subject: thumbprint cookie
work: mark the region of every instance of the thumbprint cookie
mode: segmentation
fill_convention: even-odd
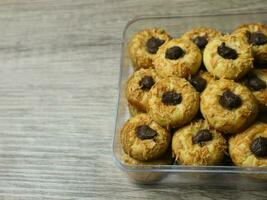
[[[221,33],[217,30],[212,28],[202,27],[197,27],[199,28],[195,28],[185,33],[182,37],[188,39],[192,41],[198,46],[200,50],[203,50],[210,41],[217,37],[221,36]]]
[[[147,109],[148,94],[154,84],[158,81],[158,77],[154,69],[148,68],[150,69],[141,69],[137,71],[128,79],[125,94],[126,92],[126,97],[132,108],[135,108],[135,111],[141,111],[145,112]],[[134,111],[133,109],[130,111]]]
[[[156,28],[152,29],[147,29],[139,32],[133,36],[128,45],[128,47],[129,55],[132,61],[134,69],[137,70],[141,68],[149,68],[154,65],[152,65],[153,60],[160,46],[170,39],[170,37],[165,30],[164,30],[160,28]]]
[[[231,80],[223,79],[211,81],[207,87],[201,95],[201,101],[200,105],[201,111],[204,117],[209,123],[213,127],[217,130],[226,133],[236,133],[242,131],[250,125],[255,119],[258,113],[258,105],[256,100],[254,96],[247,87],[244,86]]]
[[[219,78],[232,79],[236,80],[239,79],[246,74],[249,70],[253,68],[253,56],[251,47],[245,40],[241,38],[236,35],[223,35],[225,36],[218,37],[213,40],[209,43],[207,45],[204,51],[203,55],[203,59],[205,66],[209,72]]]
[[[201,64],[202,58],[201,53],[199,49],[192,41],[185,39],[172,39],[167,42],[159,48],[154,60],[154,66],[157,73],[162,77],[168,77],[172,76],[181,77],[187,77],[196,74]]]
[[[199,120],[188,125],[182,128],[177,130],[174,135],[172,141],[172,147],[173,155],[178,164],[187,165],[217,165],[223,162],[225,152],[227,151],[227,143],[223,136],[217,131],[214,128],[210,127],[206,120]]]
[[[267,166],[267,124],[261,123],[256,123],[243,132],[234,136],[230,138],[229,143],[229,151],[232,161],[238,166],[247,166],[251,167],[256,166]]]
[[[170,133],[166,129],[162,127],[152,119],[149,115],[145,114],[140,114],[131,118],[126,122],[122,128],[120,137],[122,145],[124,152],[133,158],[142,161],[147,161],[156,159],[163,155],[167,150],[170,143],[171,137]]]
[[[263,24],[259,23],[252,23],[250,24],[244,24],[238,27],[234,32],[234,34],[238,34],[240,37],[244,37],[245,39],[252,47],[253,52],[255,60],[256,65],[257,67],[257,63],[267,63],[267,26]]]
[[[263,110],[267,110],[267,69],[254,69],[246,75],[244,79],[244,83],[252,92],[258,101],[260,106],[260,109]]]
[[[152,118],[154,120],[161,125],[167,127],[179,127],[191,121],[197,113],[199,108],[199,94],[189,82],[185,79],[181,78],[170,77],[166,78],[160,80],[154,85],[149,94],[149,98],[148,103],[149,114]]]

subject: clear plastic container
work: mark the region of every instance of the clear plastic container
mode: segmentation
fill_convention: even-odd
[[[145,184],[157,183],[171,185],[176,185],[186,184],[204,186],[228,187],[233,188],[241,187],[263,189],[267,188],[267,167],[248,167],[226,166],[212,166],[200,167],[176,165],[156,165],[136,166],[124,164],[122,160],[123,152],[120,140],[120,131],[123,125],[130,116],[128,111],[127,102],[124,92],[125,84],[129,76],[134,72],[127,52],[127,43],[133,34],[143,29],[157,27],[162,27],[173,37],[178,37],[183,33],[195,27],[203,26],[215,28],[225,33],[230,32],[239,25],[244,23],[261,22],[267,24],[267,13],[255,13],[253,14],[240,14],[218,15],[186,16],[145,17],[136,18],[128,23],[125,28],[123,35],[120,72],[118,106],[113,145],[113,152],[116,165],[125,172],[134,182]]]

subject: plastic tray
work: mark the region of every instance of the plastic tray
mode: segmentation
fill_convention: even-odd
[[[171,184],[172,186],[175,184],[184,184],[226,187],[244,187],[249,188],[253,187],[260,188],[267,188],[267,168],[261,168],[257,167],[251,168],[247,167],[227,166],[214,166],[200,167],[176,165],[159,165],[133,166],[127,165],[122,162],[122,157],[123,153],[120,141],[120,131],[126,120],[130,117],[124,92],[125,84],[128,78],[133,72],[130,60],[127,53],[127,43],[133,34],[143,29],[157,27],[162,27],[173,37],[178,37],[183,33],[195,27],[203,26],[210,27],[220,30],[225,33],[230,32],[239,25],[244,23],[259,22],[267,24],[267,13],[255,13],[253,14],[242,14],[220,15],[185,16],[144,17],[138,17],[128,23],[125,28],[123,35],[123,39],[121,57],[119,92],[117,114],[115,125],[115,132],[113,144],[113,152],[115,161],[118,167],[128,174],[131,179],[139,183],[158,183],[160,179],[160,184]]]

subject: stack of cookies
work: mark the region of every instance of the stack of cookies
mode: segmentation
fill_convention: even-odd
[[[165,30],[158,28],[144,30],[134,35],[128,44],[129,54],[133,64],[134,72],[129,78],[125,87],[125,92],[129,107],[129,111],[132,116],[123,126],[120,137],[124,153],[124,163],[135,165],[167,165],[175,163],[181,165],[224,165],[230,163],[224,161],[228,156],[236,166],[267,166],[267,48],[267,26],[259,23],[240,25],[230,34],[223,34],[218,30],[204,27],[196,28],[186,33],[179,38],[171,38]]]

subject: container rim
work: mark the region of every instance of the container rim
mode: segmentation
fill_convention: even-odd
[[[267,167],[251,167],[229,166],[208,166],[170,165],[128,165],[124,163],[119,159],[117,157],[115,151],[116,135],[119,128],[116,123],[118,121],[119,113],[119,105],[122,94],[120,89],[122,80],[123,59],[125,55],[124,47],[126,42],[125,40],[127,31],[130,26],[136,22],[142,20],[164,19],[187,18],[205,17],[232,16],[237,16],[259,14],[257,15],[263,14],[267,14],[266,10],[261,12],[253,12],[231,13],[209,14],[201,14],[199,13],[190,15],[184,14],[186,15],[167,15],[163,16],[147,15],[137,16],[128,21],[125,26],[122,35],[121,50],[120,63],[119,80],[117,84],[118,91],[117,96],[117,102],[116,104],[117,108],[116,115],[114,119],[114,123],[112,149],[112,156],[115,163],[117,167],[126,172],[139,172],[144,173],[148,172],[165,173],[176,172],[199,173],[227,173],[236,174],[240,173],[249,174],[267,174]]]
[[[201,13],[191,14],[173,15],[160,15],[162,16],[156,15],[144,15],[136,16],[129,20],[126,24],[123,30],[123,34],[122,35],[123,41],[122,43],[126,42],[125,41],[126,32],[129,27],[130,26],[134,23],[141,20],[161,19],[165,19],[182,18],[187,18],[208,17],[217,17],[222,16],[222,17],[227,15],[228,16],[240,16],[244,15],[263,14],[267,14],[267,12],[265,11],[262,11],[258,12],[248,12],[232,13],[228,13],[210,14],[205,14]]]

